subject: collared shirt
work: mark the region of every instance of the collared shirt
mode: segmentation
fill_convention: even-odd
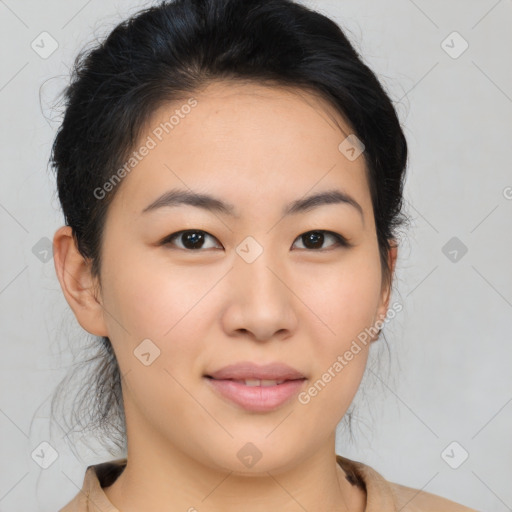
[[[477,511],[436,495],[387,481],[386,479],[368,465],[336,455],[337,461],[347,475],[347,478],[352,485],[358,486],[366,492],[366,505],[365,512],[476,512]],[[127,462],[126,457],[94,465],[88,466],[85,474],[82,488],[78,494],[65,506],[58,512],[120,512],[108,499],[102,488],[111,486],[124,469]]]

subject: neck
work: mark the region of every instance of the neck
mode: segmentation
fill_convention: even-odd
[[[136,428],[133,436],[129,434],[126,468],[112,485],[103,490],[114,506],[124,512],[139,512],[153,509],[165,512],[180,510],[191,512],[232,512],[242,510],[246,512],[265,512],[269,510],[321,512],[326,510],[359,512],[364,510],[366,502],[365,492],[347,479],[345,473],[336,461],[334,433],[329,440],[313,450],[312,454],[281,468],[243,474],[214,466],[212,461],[209,465],[207,455],[192,457],[152,433],[143,433],[143,429]]]

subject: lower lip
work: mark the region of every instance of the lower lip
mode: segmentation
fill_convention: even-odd
[[[205,378],[209,383],[218,393],[247,410],[257,412],[265,412],[273,410],[284,404],[297,394],[304,385],[305,379],[286,381],[280,384],[271,386],[250,386],[231,380],[218,380],[210,378]]]

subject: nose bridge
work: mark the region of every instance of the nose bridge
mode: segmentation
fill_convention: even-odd
[[[256,337],[261,339],[272,336],[278,330],[291,328],[293,294],[286,285],[285,266],[276,251],[264,246],[251,237],[247,237],[236,248],[236,256],[231,274],[232,286],[237,291],[232,295],[234,302],[229,306],[238,312],[235,316],[238,320],[236,328],[251,331]]]
[[[236,249],[237,255],[234,266],[235,278],[238,282],[247,286],[247,294],[257,296],[265,296],[267,301],[279,300],[283,298],[283,283],[275,276],[284,272],[282,263],[270,246],[270,241],[264,245],[256,240],[254,237],[249,236],[240,243]]]

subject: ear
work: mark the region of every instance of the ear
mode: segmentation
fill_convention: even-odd
[[[78,322],[89,333],[99,336],[108,336],[103,313],[103,308],[97,280],[92,277],[90,270],[90,264],[79,252],[76,246],[71,227],[66,225],[56,231],[53,240],[53,256],[56,273],[66,300],[73,311]]]
[[[380,319],[379,326],[385,320],[389,306],[389,303],[391,295],[391,285],[395,269],[398,253],[398,247],[395,241],[392,240],[388,254],[388,265],[390,269],[390,277],[389,282],[383,282],[380,303],[374,322],[374,326]],[[375,342],[378,338],[378,334],[371,339]]]

